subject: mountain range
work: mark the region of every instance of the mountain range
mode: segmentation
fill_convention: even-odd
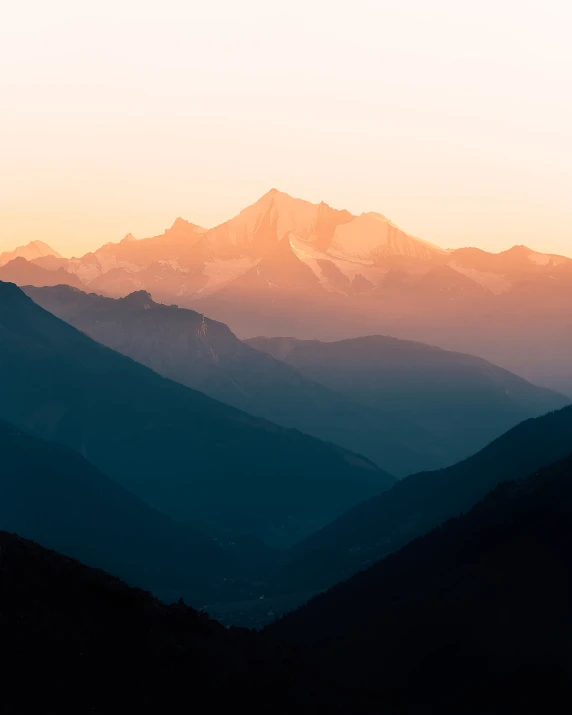
[[[163,515],[107,477],[76,452],[62,445],[48,442],[0,421],[0,446],[2,453],[2,474],[0,480],[0,522],[2,528],[78,559],[91,566],[102,568],[134,585],[148,589],[168,602],[184,597],[190,603],[201,607],[211,601],[244,597],[249,592],[240,586],[249,571],[245,564],[220,542]]]
[[[148,593],[128,586],[114,577],[12,534],[0,531],[0,624],[5,655],[0,706],[2,712],[17,715],[66,713],[70,715],[175,712],[188,700],[206,703],[216,711],[234,709],[238,703],[253,712],[291,713],[295,693],[288,692],[295,669],[268,657],[251,632],[237,629],[229,630],[181,602],[167,606]],[[298,712],[304,703],[298,701]]]
[[[361,453],[398,477],[414,472],[448,465],[468,456],[517,423],[569,403],[567,398],[529,383],[485,361],[410,342],[377,337],[334,343],[303,342],[284,339],[241,341],[224,325],[191,310],[157,304],[146,291],[139,291],[121,299],[106,298],[64,286],[42,288],[26,287],[25,292],[39,305],[105,345],[149,367],[164,376],[253,414]]]
[[[459,517],[499,484],[505,481],[523,479],[533,472],[565,458],[572,452],[572,405],[521,423],[469,458],[445,469],[412,475],[400,481],[388,491],[361,503],[292,548],[288,555],[288,562],[275,577],[277,592],[286,587],[292,591],[309,592],[327,588],[388,555],[451,518]]]
[[[190,696],[215,708],[284,713],[414,713],[515,715],[524,712],[567,713],[572,697],[572,671],[568,647],[572,633],[570,549],[572,545],[572,462],[570,457],[523,480],[501,484],[464,516],[451,520],[362,573],[341,584],[257,634],[241,629],[227,629],[181,602],[166,607],[149,594],[127,586],[112,577],[11,534],[0,532],[0,622],[6,654],[1,702],[5,712],[90,713],[148,713],[178,709]]]
[[[355,503],[391,485],[395,479],[362,456],[252,416],[174,382],[96,342],[35,304],[16,285],[0,282],[0,417],[19,428],[76,449],[102,472],[169,516],[201,526],[214,536],[251,534],[276,545],[288,545],[317,529]]]
[[[569,554],[572,543],[572,460],[571,456],[522,480],[501,484],[463,516],[451,520],[362,573],[324,593],[268,628],[265,637],[297,647],[302,661],[326,687],[342,683],[352,692],[345,697],[346,712],[354,711],[351,703],[359,703],[364,712],[415,713],[478,713],[567,712],[571,703],[572,681],[569,640],[572,635],[572,571]]]
[[[155,301],[191,308],[229,325],[239,337],[292,335],[298,338],[334,340],[373,334],[390,334],[484,357],[532,381],[572,394],[572,341],[568,306],[572,297],[572,260],[561,256],[539,253],[520,245],[496,255],[472,247],[448,251],[405,233],[380,214],[367,212],[358,216],[320,204],[311,204],[273,189],[229,221],[208,230],[179,219],[163,235],[137,240],[130,234],[118,243],[109,243],[79,258],[61,258],[48,248],[31,262],[48,273],[26,273],[21,266],[12,279],[20,285],[51,285],[62,282],[112,297],[123,297],[139,289],[149,292]],[[13,255],[23,255],[23,249],[17,249]]]
[[[188,706],[284,713],[471,713],[568,712],[572,698],[571,634],[572,409],[563,398],[480,358],[378,334],[328,342],[276,336],[240,341],[228,326],[194,310],[161,303],[144,289],[113,299],[65,285],[23,289],[0,281],[0,527],[19,534],[0,533],[0,622],[4,659],[0,710],[12,713],[170,712]],[[355,238],[355,217],[323,207],[290,206],[285,199],[264,223],[251,211],[243,212],[244,232],[233,225],[212,233],[179,221],[169,235],[139,242],[129,236],[121,243],[124,258],[135,244],[148,258],[163,254],[164,241],[196,262],[199,282],[215,251],[220,262],[263,255],[257,264],[211,295],[218,300],[257,285],[259,276],[275,275],[284,310],[306,293],[309,264],[293,258],[291,238],[279,238],[285,226],[293,225],[306,249],[360,260],[436,263],[431,278],[408,283],[408,299],[443,301],[437,280],[451,275],[442,250],[401,234],[382,217],[369,215]],[[445,468],[418,472],[397,480],[370,460],[377,434],[380,464],[422,456],[476,450],[473,455]],[[50,253],[30,260],[17,255],[0,270],[67,275],[68,261]],[[540,268],[535,289],[540,312],[549,313],[544,274],[566,264],[525,255]],[[516,259],[468,254],[483,272],[510,274]],[[260,633],[223,625],[182,602],[181,597],[229,625],[267,625]],[[371,220],[386,224],[382,250],[372,249],[380,230]],[[466,316],[480,299],[475,292],[466,300]],[[518,281],[506,294],[526,291]]]
[[[444,461],[438,466],[447,466],[471,455],[521,421],[570,404],[569,398],[531,384],[519,377],[482,359],[420,343],[383,336],[367,336],[359,338],[329,342],[296,340],[291,338],[255,338],[245,342],[294,367],[306,377],[337,391],[363,405],[382,410],[393,420],[404,420],[429,433],[431,442],[447,450],[448,462]]]
[[[28,261],[32,261],[36,259],[45,258],[61,259],[60,255],[44,242],[36,240],[31,242],[25,246],[21,246],[12,251],[8,251],[0,253],[0,267],[18,258],[21,258]]]

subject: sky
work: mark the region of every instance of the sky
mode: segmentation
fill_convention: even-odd
[[[65,255],[79,255],[132,232],[137,238],[161,233],[178,215],[207,228],[222,223],[274,187],[300,198],[351,210],[381,212],[408,232],[448,248],[471,245],[498,252],[519,243],[541,251],[572,255],[572,3],[568,0],[284,0],[188,0],[0,1],[0,251],[38,238]]]

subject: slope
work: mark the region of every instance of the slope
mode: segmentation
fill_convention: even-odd
[[[572,458],[568,458],[520,482],[501,485],[463,517],[451,521],[345,583],[339,585],[268,629],[265,637],[295,645],[314,668],[333,683],[341,681],[354,688],[354,696],[368,712],[486,713],[567,712],[572,701],[572,665],[568,648],[572,632],[572,565],[569,557],[572,544]],[[360,709],[354,701],[352,711]]]
[[[511,373],[480,358],[419,343],[385,336],[370,336],[334,342],[304,341],[289,338],[255,338],[245,342],[294,367],[305,376],[362,404],[385,411],[395,419],[400,418],[431,434],[436,443],[445,446],[447,458],[441,465],[450,464],[469,456],[521,421],[564,406],[570,402],[569,398],[547,389],[538,387]]]
[[[238,567],[231,554],[215,541],[161,514],[109,479],[78,454],[64,446],[47,442],[24,432],[5,422],[0,422],[0,448],[2,455],[2,470],[0,476],[0,528],[16,532],[41,544],[118,575],[132,584],[149,589],[166,600],[175,600],[182,596],[192,603],[201,606],[210,600],[230,598],[241,592],[237,583],[235,595],[229,585],[231,579],[238,579]]]
[[[105,473],[168,515],[229,533],[248,532],[278,544],[287,544],[312,532],[351,505],[385,487],[392,479],[365,458],[292,430],[288,430],[253,417],[164,378],[125,357],[97,343],[33,303],[25,294],[12,284],[0,283],[0,417],[39,435],[75,448]]]
[[[411,540],[468,509],[499,483],[507,480],[523,478],[535,470],[563,458],[572,451],[572,407],[566,407],[558,411],[521,423],[468,459],[448,468],[433,472],[420,473],[403,479],[387,492],[357,505],[332,523],[294,547],[289,554],[290,562],[275,578],[275,590],[316,590],[328,587],[400,548]]]
[[[84,285],[75,275],[66,272],[62,267],[52,270],[48,269],[29,261],[22,257],[18,257],[0,267],[0,281],[12,282],[18,285],[51,286],[62,284],[73,286],[81,289]]]
[[[24,288],[25,292],[38,304],[100,342],[146,365],[163,375],[229,404],[287,427],[294,427],[306,433],[363,454],[398,476],[445,465],[454,461],[439,434],[411,420],[407,414],[389,414],[369,404],[361,404],[337,391],[305,377],[296,369],[238,340],[227,326],[193,311],[157,304],[146,292],[138,292],[118,300],[85,293],[63,286],[52,288]]]
[[[182,702],[206,703],[215,711],[234,710],[238,704],[253,712],[293,713],[290,682],[297,669],[262,656],[252,633],[235,629],[229,631],[206,616],[182,604],[166,606],[145,592],[128,587],[117,579],[11,534],[0,532],[0,624],[3,650],[1,711],[15,715],[34,713],[58,714],[179,712]]]
[[[20,246],[12,251],[5,251],[0,254],[0,266],[3,266],[16,258],[20,257],[29,261],[47,256],[60,257],[58,253],[45,243],[37,240],[38,241],[32,241],[24,246]]]

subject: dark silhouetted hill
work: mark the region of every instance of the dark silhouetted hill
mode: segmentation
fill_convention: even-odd
[[[342,682],[354,695],[347,695],[348,713],[363,708],[364,712],[419,713],[567,713],[572,705],[572,660],[570,654],[572,626],[572,457],[521,481],[501,484],[466,515],[447,523],[360,574],[312,600],[309,604],[268,628],[264,636],[297,647],[305,662],[333,684]]]
[[[97,343],[41,308],[13,284],[0,283],[0,418],[43,437],[75,449],[106,474],[165,514],[223,534],[251,533],[274,544],[288,544],[313,532],[352,505],[392,484],[393,479],[363,457],[305,435],[256,418],[164,378],[145,367]]]
[[[244,597],[248,592],[243,578],[255,576],[240,557],[214,540],[195,531],[185,524],[176,522],[153,509],[104,475],[77,453],[64,446],[47,442],[0,421],[0,451],[2,458],[0,477],[0,528],[13,532],[118,576],[131,584],[151,590],[165,601],[172,601],[184,597],[187,602],[200,607],[212,601]]]
[[[0,691],[0,712],[20,715],[69,713],[74,715],[176,712],[189,710],[218,712],[233,711],[238,707],[251,712],[293,713],[300,707],[292,704],[294,689],[291,684],[296,670],[280,659],[262,655],[254,635],[244,630],[227,630],[207,616],[181,604],[166,606],[146,592],[131,588],[103,572],[93,569],[9,533],[0,532],[0,626],[2,634],[2,687]]]
[[[24,291],[38,304],[103,344],[146,365],[160,374],[248,412],[363,454],[393,474],[401,476],[417,471],[445,466],[467,454],[457,447],[459,428],[453,436],[438,427],[438,418],[411,416],[410,405],[405,403],[408,392],[406,375],[401,381],[404,409],[385,409],[382,399],[377,405],[354,399],[337,390],[333,381],[328,385],[321,384],[319,374],[308,379],[297,369],[239,340],[227,326],[193,311],[155,303],[147,292],[139,291],[119,300],[86,293],[64,286],[45,288],[25,287]],[[470,395],[467,387],[457,402],[469,397],[475,402],[464,407],[475,428],[484,414],[488,434],[496,436],[525,417],[537,414],[536,405],[512,411],[507,417],[499,408],[499,399],[493,405],[477,393]],[[567,400],[545,390],[543,404],[554,407],[564,405]],[[429,414],[429,396],[420,395],[418,400]],[[451,395],[459,385],[451,381],[448,390]],[[486,442],[473,437],[472,443],[480,447]],[[537,391],[541,403],[542,390],[530,386],[531,392]],[[415,381],[415,367],[409,376]],[[438,414],[446,413],[445,405]],[[367,380],[367,375],[355,379]]]
[[[293,713],[407,713],[520,715],[526,712],[568,713],[572,699],[572,663],[569,646],[572,635],[572,457],[517,482],[502,483],[462,518],[453,519],[364,572],[339,585],[260,633],[225,628],[182,603],[167,607],[148,594],[17,536],[0,531],[0,625],[4,652],[0,708],[8,713],[141,713],[176,712],[196,701],[199,710]]]
[[[332,523],[295,546],[289,553],[290,561],[276,577],[278,590],[306,591],[326,588],[368,566],[373,562],[397,550],[410,541],[469,509],[489,491],[504,481],[524,478],[535,470],[562,459],[572,451],[572,407],[566,407],[558,411],[523,422],[473,456],[451,467],[433,472],[420,473],[403,479],[387,492],[357,505]]]

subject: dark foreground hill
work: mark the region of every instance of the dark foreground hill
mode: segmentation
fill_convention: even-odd
[[[572,636],[572,458],[521,481],[502,484],[464,517],[450,521],[369,569],[315,599],[260,634],[239,629],[226,630],[208,617],[180,604],[166,607],[148,594],[11,534],[0,532],[0,622],[3,658],[0,710],[7,713],[148,713],[184,711],[310,713],[521,715],[526,712],[568,713],[572,702],[572,660],[569,646]]]
[[[114,578],[11,534],[0,531],[0,627],[2,634],[2,686],[0,690],[0,712],[14,714],[108,714],[176,712],[233,711],[238,705],[250,712],[294,713],[297,709],[292,703],[293,694],[291,669],[278,658],[263,657],[254,634],[241,630],[227,630],[207,616],[181,604],[166,606],[145,592],[130,588]]]
[[[465,516],[449,522],[362,573],[328,591],[266,630],[264,637],[297,646],[305,662],[332,683],[343,682],[367,712],[446,713],[484,713],[569,712],[572,705],[572,556],[572,457],[524,480],[500,485]]]
[[[75,449],[106,474],[166,514],[224,534],[250,533],[276,544],[290,544],[315,530],[354,504],[392,484],[394,480],[367,459],[336,446],[256,418],[167,379],[96,342],[43,309],[12,284],[0,283],[0,419]]]
[[[503,481],[523,478],[540,468],[562,459],[572,452],[572,407],[565,408],[521,423],[468,459],[446,469],[416,474],[401,480],[390,490],[356,506],[326,527],[312,535],[290,550],[288,564],[275,576],[275,589],[305,592],[327,588],[400,548],[410,541],[469,509],[490,490]]]

